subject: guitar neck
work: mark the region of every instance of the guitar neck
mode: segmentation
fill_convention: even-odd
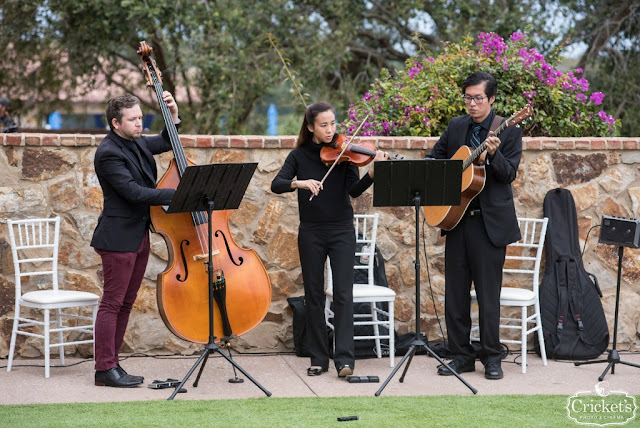
[[[477,148],[473,150],[469,157],[463,161],[463,171],[467,169],[486,149],[487,140],[485,139]],[[506,120],[501,123],[501,125],[493,131],[493,136],[498,136],[508,125],[509,121]]]

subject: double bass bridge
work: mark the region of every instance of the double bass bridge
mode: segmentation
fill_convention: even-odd
[[[193,256],[193,261],[195,262],[203,260],[208,260],[209,256],[209,253],[201,253],[203,254],[198,254]],[[219,250],[215,249],[217,250],[213,250],[211,255],[214,256],[216,256],[220,254]]]

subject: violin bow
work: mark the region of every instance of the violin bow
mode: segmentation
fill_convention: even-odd
[[[362,121],[352,136],[350,137],[348,142],[344,146],[342,150],[329,169],[320,182],[321,186],[341,158],[344,153],[348,148],[353,140],[357,135],[366,121],[370,114],[367,114]],[[310,201],[313,199],[314,195],[312,194],[309,200]]]

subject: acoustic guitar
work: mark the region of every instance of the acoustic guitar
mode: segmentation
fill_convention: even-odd
[[[487,139],[476,148],[472,152],[471,148],[465,145],[459,148],[451,159],[463,160],[462,170],[461,201],[460,205],[452,206],[427,206],[423,207],[426,221],[429,225],[443,229],[448,231],[454,228],[460,221],[471,201],[483,190],[485,183],[485,165],[481,166],[473,163],[486,149]],[[502,131],[508,127],[516,125],[531,116],[533,111],[532,106],[528,105],[507,119],[497,128],[493,132],[493,136],[498,136]]]

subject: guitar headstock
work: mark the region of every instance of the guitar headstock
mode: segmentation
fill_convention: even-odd
[[[512,126],[516,125],[530,117],[533,113],[532,105],[528,104],[518,112],[513,115],[506,120],[506,126]]]
[[[144,76],[147,81],[147,86],[153,86],[155,80],[162,84],[161,74],[157,69],[155,61],[151,58],[151,54],[154,50],[145,41],[141,41],[139,49],[137,50],[137,54],[141,57],[142,61],[141,68]]]

